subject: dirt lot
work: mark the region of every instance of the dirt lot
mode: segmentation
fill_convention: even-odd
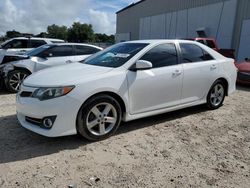
[[[239,87],[237,92],[227,98],[223,107],[215,111],[208,111],[205,107],[200,106],[139,120],[124,124],[120,128],[118,133],[111,138],[100,142],[91,143],[78,136],[74,136],[52,139],[39,136],[20,127],[15,116],[15,96],[1,93],[0,98],[0,187],[67,187],[71,185],[75,187],[190,187],[250,187],[250,88]]]

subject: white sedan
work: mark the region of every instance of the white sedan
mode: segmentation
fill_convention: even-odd
[[[235,90],[236,74],[236,69],[234,65],[234,60],[226,58],[213,50],[199,43],[190,41],[180,40],[146,40],[142,41],[134,41],[117,44],[98,53],[82,62],[53,68],[38,72],[28,78],[24,81],[20,91],[17,95],[17,117],[22,126],[32,131],[45,136],[54,137],[77,134],[78,133],[90,140],[99,140],[104,139],[114,134],[122,121],[128,121],[163,113],[196,105],[205,104],[211,109],[216,109],[222,106],[225,96],[230,94]]]

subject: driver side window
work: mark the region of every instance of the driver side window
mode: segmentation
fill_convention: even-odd
[[[176,49],[175,44],[168,43],[170,44],[161,44],[155,47],[142,56],[140,60],[145,60],[151,62],[153,66],[153,68],[157,68],[161,67],[174,65],[178,64],[177,50]]]
[[[14,49],[27,48],[28,41],[26,40],[20,40],[14,39],[16,40],[13,40],[8,43],[3,47],[6,49]]]

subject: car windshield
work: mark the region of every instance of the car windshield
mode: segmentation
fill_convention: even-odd
[[[41,46],[30,51],[26,52],[26,54],[24,55],[31,56],[37,56],[42,52],[45,50],[46,50],[51,47],[55,45],[47,44],[42,46]]]
[[[119,43],[91,57],[86,59],[80,62],[91,65],[109,67],[115,68],[121,66],[129,60],[140,51],[148,45],[147,43]]]

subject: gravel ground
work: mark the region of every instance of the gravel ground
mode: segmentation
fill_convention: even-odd
[[[92,143],[85,140],[78,136],[74,136],[58,138],[46,138],[30,132],[19,126],[15,114],[15,95],[0,93],[0,187],[32,187],[36,188],[43,187],[111,187],[236,187],[250,187],[250,88],[238,87],[237,91],[225,100],[224,106],[215,111],[208,111],[203,105],[161,115],[143,119],[123,124],[116,135],[104,141]]]

